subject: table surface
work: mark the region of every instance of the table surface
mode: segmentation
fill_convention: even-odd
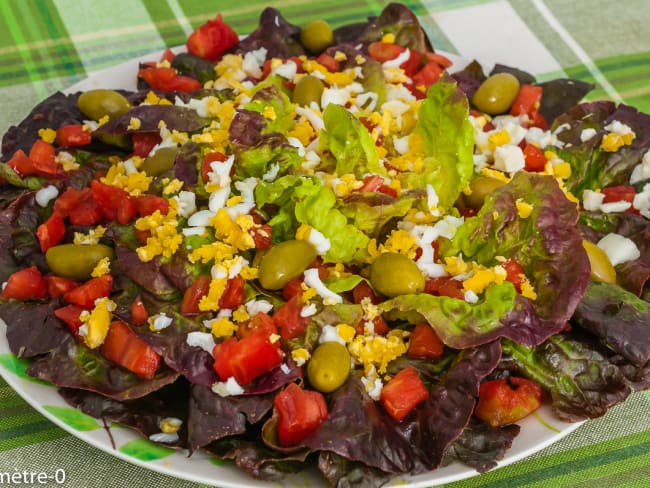
[[[416,12],[436,49],[479,61],[487,67],[496,62],[529,70],[541,80],[566,76],[596,83],[597,88],[588,98],[609,98],[650,112],[650,11],[647,0],[446,0],[405,1]],[[213,2],[198,0],[0,0],[0,133],[21,120],[39,100],[82,79],[94,71],[104,69],[149,52],[182,44],[192,29],[220,12],[240,35],[255,28],[259,13],[267,3],[259,1]],[[637,393],[599,419],[589,421],[561,441],[520,462],[472,479],[445,485],[449,488],[488,487],[650,487],[650,392]],[[27,404],[0,378],[0,473],[20,471],[53,473],[64,468],[68,487],[141,486],[196,487],[200,485],[162,475],[110,456],[58,428]],[[335,26],[377,14],[388,2],[377,0],[281,0],[272,3],[293,23],[300,24],[323,17]]]

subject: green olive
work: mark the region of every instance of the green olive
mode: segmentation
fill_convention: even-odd
[[[317,254],[316,249],[309,242],[302,240],[288,240],[272,246],[263,256],[260,261],[258,278],[261,285],[268,290],[279,290],[290,280],[301,275],[316,258]]]
[[[394,297],[399,295],[422,292],[424,290],[425,280],[421,272],[413,260],[402,254],[389,252],[390,253],[383,253],[374,260],[370,267],[370,281],[373,287],[381,294],[390,297]]]
[[[333,31],[327,22],[323,20],[317,20],[307,23],[302,29],[300,35],[300,39],[304,47],[312,53],[320,53],[328,47],[332,45],[333,41]]]
[[[149,176],[158,176],[173,168],[178,151],[178,147],[164,147],[159,149],[151,156],[146,157],[140,169],[140,170],[145,172]]]
[[[59,276],[79,280],[85,280],[90,278],[93,270],[100,260],[106,257],[110,259],[114,259],[114,252],[112,248],[102,244],[79,245],[75,244],[63,244],[52,247],[48,249],[45,256],[47,264],[53,273]]]
[[[350,355],[346,347],[337,342],[325,342],[317,347],[311,357],[307,365],[307,376],[311,385],[316,389],[324,393],[329,393],[337,389],[343,385],[349,376],[351,365],[351,360]]]
[[[612,283],[616,283],[616,272],[607,255],[603,250],[593,243],[583,239],[583,246],[587,252],[591,268],[590,278],[594,281]]]
[[[474,209],[480,209],[485,201],[486,197],[499,187],[503,186],[505,182],[498,179],[487,176],[479,176],[470,182],[471,194],[463,196],[465,204]]]
[[[520,84],[517,78],[513,75],[509,73],[497,73],[486,79],[479,87],[472,97],[472,104],[479,110],[488,114],[493,115],[504,113],[510,108],[518,93]]]
[[[292,97],[292,101],[297,104],[303,106],[307,106],[311,104],[311,102],[316,102],[319,106],[324,87],[323,81],[311,75],[308,75],[301,78],[297,83],[293,91]]]
[[[77,103],[78,107],[83,114],[94,120],[98,120],[107,115],[112,118],[122,115],[131,109],[131,104],[124,96],[114,90],[104,89],[96,89],[82,93],[79,97]]]

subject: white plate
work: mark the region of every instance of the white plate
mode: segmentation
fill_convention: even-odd
[[[187,457],[187,451],[177,451],[156,445],[128,429],[111,428],[112,441],[100,421],[71,408],[58,394],[55,387],[28,378],[24,373],[25,362],[17,360],[10,352],[6,337],[6,324],[0,319],[0,374],[15,391],[29,404],[54,423],[89,444],[127,461],[161,473],[196,482],[228,488],[249,488],[253,482],[257,486],[289,487],[293,488],[323,486],[324,481],[315,470],[288,476],[283,483],[254,480],[231,463],[224,463],[201,451]],[[520,422],[521,431],[499,466],[508,465],[534,453],[557,441],[579,427],[580,423],[565,423],[553,416],[550,408],[543,406],[534,414]],[[70,87],[67,93],[97,88],[106,88],[135,90],[138,62],[159,59],[161,51],[123,63],[115,67],[90,74],[88,78]],[[460,463],[456,463],[434,471],[416,476],[404,476],[394,479],[389,486],[399,486],[403,488],[421,488],[444,484],[479,475],[476,471]],[[456,66],[462,66],[464,61],[455,56],[449,55]]]

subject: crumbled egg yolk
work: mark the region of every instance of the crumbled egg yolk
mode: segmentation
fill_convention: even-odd
[[[199,303],[199,311],[215,311],[219,310],[219,301],[225,290],[227,282],[227,278],[219,278],[215,279],[212,279],[209,286],[208,294],[202,297]]]
[[[315,131],[311,124],[302,116],[295,124],[293,128],[289,130],[288,135],[290,137],[294,137],[300,141],[303,146],[307,146],[315,136]]]
[[[528,218],[531,214],[533,209],[532,205],[522,200],[522,198],[518,198],[515,203],[518,213],[519,217],[523,219]]]
[[[222,317],[212,322],[211,327],[211,331],[212,335],[216,338],[228,338],[232,336],[238,327],[235,323],[226,317]]]
[[[473,270],[473,274],[468,278],[463,281],[463,287],[464,291],[471,291],[477,294],[477,295],[481,293],[492,283],[501,284],[507,278],[507,271],[500,265],[489,268],[484,267],[474,263]]]
[[[377,246],[377,242],[376,239],[370,239],[368,246],[368,252],[371,262],[381,254],[391,252],[403,254],[414,260],[418,246],[414,236],[407,231],[402,229],[397,229],[392,231],[384,243]]]
[[[141,126],[141,120],[135,117],[131,117],[128,126],[127,125],[127,130],[132,131],[138,130]]]
[[[153,91],[149,91],[146,96],[143,103],[145,104],[156,105],[172,105],[172,102],[164,98],[161,98],[156,95]]]
[[[248,215],[240,215],[236,217],[235,221],[232,220],[224,208],[218,210],[214,217],[211,220],[211,224],[215,229],[215,233],[216,237],[240,250],[245,250],[255,248],[255,243],[253,238],[248,231],[250,229],[254,227],[254,222],[252,216]]]
[[[162,432],[166,434],[172,434],[177,433],[180,428],[182,424],[182,420],[177,418],[169,417],[170,418],[165,418],[161,420],[159,426]]]
[[[609,133],[604,136],[601,142],[601,147],[604,151],[609,152],[616,152],[622,147],[626,145],[631,145],[635,135],[632,131],[624,134],[614,133]]]
[[[311,356],[308,350],[304,348],[299,348],[291,351],[291,355],[292,359],[299,367],[305,364],[309,360]]]
[[[169,211],[164,216],[158,209],[152,214],[138,219],[135,223],[135,229],[142,231],[150,231],[150,237],[148,237],[145,245],[137,248],[136,251],[140,260],[144,262],[150,261],[156,256],[161,255],[165,257],[170,257],[175,254],[183,240],[183,236],[177,232],[178,223],[177,219],[178,203],[174,200],[169,200]]]
[[[382,336],[375,336],[369,337],[361,335],[357,335],[348,345],[348,349],[351,355],[356,361],[364,366],[364,370],[366,374],[374,367],[381,374],[385,373],[389,362],[404,354],[407,350],[406,338],[408,333],[398,330],[392,330],[386,337]]]
[[[317,291],[314,287],[310,287],[303,282],[301,284],[301,289],[303,290],[301,295],[301,299],[303,303],[307,303],[317,295]]]
[[[192,263],[200,262],[205,264],[214,261],[219,262],[225,259],[231,258],[236,252],[236,248],[233,246],[220,241],[216,241],[208,244],[205,244],[198,248],[193,250],[190,254],[189,259]]]
[[[99,277],[110,273],[110,259],[107,257],[103,257],[97,264],[94,268],[91,273],[91,277]]]
[[[303,69],[308,73],[312,74],[315,72],[320,74],[328,85],[335,85],[339,87],[343,87],[352,84],[355,79],[355,75],[354,70],[349,69],[339,72],[329,72],[326,67],[314,60],[307,60],[303,62]]]
[[[138,171],[128,174],[123,162],[120,161],[110,167],[105,177],[99,179],[102,183],[123,189],[133,196],[139,196],[147,192],[154,177],[147,176],[146,172]],[[143,164],[141,158],[137,158],[140,161],[136,161],[136,157],[132,157],[136,166]]]
[[[247,311],[245,306],[239,306],[233,313],[232,317],[235,322],[240,323],[244,322],[250,319],[250,316]]]
[[[60,151],[55,158],[55,163],[60,164],[64,171],[68,172],[69,171],[74,171],[80,168],[80,165],[76,161],[75,157],[71,154],[65,151]]]
[[[510,138],[510,134],[504,129],[493,133],[488,137],[488,142],[491,150],[494,151],[495,148],[509,143],[511,139]]]
[[[97,300],[94,307],[90,313],[82,313],[80,316],[81,321],[87,325],[87,333],[84,337],[84,342],[90,349],[94,349],[100,346],[104,341],[108,332],[112,317],[112,311],[116,309],[116,304],[108,298],[104,297]]]
[[[73,240],[73,243],[77,245],[92,244],[97,244],[104,235],[107,229],[101,226],[97,226],[96,228],[89,230],[87,234],[84,234],[79,232],[75,232]]]
[[[276,120],[277,116],[275,110],[272,106],[268,105],[266,106],[265,106],[262,113],[263,117],[267,119],[272,121]]]
[[[484,168],[481,170],[481,174],[488,177],[491,177],[504,182],[509,182],[511,178],[510,178],[503,172],[495,169],[489,168]]]
[[[183,187],[184,183],[178,179],[174,178],[174,179],[168,182],[169,183],[164,183],[165,185],[163,189],[163,194],[166,195],[170,195],[179,192]]]
[[[56,131],[50,128],[44,128],[38,130],[38,134],[41,139],[45,142],[52,144],[55,141],[56,137]]]
[[[352,341],[356,334],[355,328],[347,324],[337,324],[336,329],[337,333],[342,340],[346,343],[348,343]]]

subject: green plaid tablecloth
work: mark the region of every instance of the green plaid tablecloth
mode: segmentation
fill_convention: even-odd
[[[647,0],[409,0],[404,2],[417,13],[436,48],[487,64],[498,62],[527,69],[541,79],[568,76],[596,83],[597,88],[588,98],[612,98],[650,113],[650,9]],[[0,133],[21,120],[38,101],[96,71],[164,47],[182,44],[192,29],[219,12],[241,35],[253,29],[265,2],[246,0],[235,1],[177,0],[0,0]],[[521,462],[466,481],[448,484],[447,488],[490,487],[650,487],[650,393],[638,393],[600,419],[588,422],[563,440]],[[52,473],[61,468],[66,471],[66,487],[122,487],[141,486],[198,487],[193,483],[179,480],[127,463],[86,444],[52,424],[24,402],[5,382],[0,379],[0,472],[28,471]],[[289,20],[297,24],[323,17],[336,25],[365,18],[380,11],[387,2],[380,0],[282,0],[270,3],[281,10]]]

